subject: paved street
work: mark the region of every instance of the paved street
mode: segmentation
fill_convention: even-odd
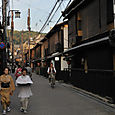
[[[33,74],[34,85],[32,87],[33,95],[34,93],[33,97],[31,97],[28,110],[28,115],[115,115],[115,110],[109,109],[108,108],[108,107],[103,105],[96,101],[83,96],[74,91],[69,88],[64,87],[58,83],[56,85],[55,89],[52,89],[48,84],[48,80],[44,78],[37,75]],[[17,99],[18,88],[17,88],[13,97],[12,98],[12,102],[11,106],[12,110],[8,115],[22,115],[24,114],[19,111],[20,105],[19,107],[20,103],[18,97]],[[0,113],[1,111],[1,105],[0,107]]]

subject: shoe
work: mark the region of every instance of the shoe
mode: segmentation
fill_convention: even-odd
[[[10,107],[7,107],[7,112],[10,112],[11,111]]]
[[[27,112],[27,110],[24,110],[25,115]]]
[[[21,112],[24,112],[24,110],[22,106],[20,109]]]
[[[3,110],[2,115],[6,115],[6,110]]]

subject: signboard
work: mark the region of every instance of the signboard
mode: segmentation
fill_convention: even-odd
[[[55,61],[59,61],[59,57],[55,57]]]
[[[5,47],[5,45],[2,41],[0,44],[0,49],[4,49]]]

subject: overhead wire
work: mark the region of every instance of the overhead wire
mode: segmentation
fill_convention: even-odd
[[[63,1],[64,0],[61,0],[61,1],[57,8],[52,16],[49,20],[48,24],[51,22],[54,17],[56,13],[59,9]],[[45,29],[47,25],[43,28]]]
[[[57,5],[60,0],[57,0],[55,4],[50,13],[47,19],[42,27],[39,32],[40,34],[42,30],[43,30],[47,23],[49,19]]]
[[[39,33],[41,33],[43,29],[46,25],[51,15],[51,12],[46,21],[40,30]],[[59,0],[57,0],[57,1],[52,10],[51,11],[53,14],[53,10],[54,10],[56,6],[59,1]],[[59,22],[63,15],[61,15],[57,21],[54,26],[57,25],[58,21]],[[69,1],[65,9],[67,9],[67,8],[70,4],[72,0],[69,0]],[[54,15],[53,15],[51,19],[53,19]],[[58,10],[60,8],[55,9]],[[58,8],[60,6],[59,4]],[[64,0],[61,0],[62,1]],[[55,10],[55,12],[56,12],[56,11]],[[54,12],[54,14],[55,14],[55,13]],[[41,34],[40,35],[41,37]]]
[[[46,24],[42,29],[43,32],[46,27],[48,23],[49,24],[53,18],[60,7],[61,5],[64,0],[61,0],[60,4],[59,5],[55,11],[55,12],[51,18],[47,24],[46,22]],[[61,15],[54,26],[61,20],[62,16],[63,15]],[[68,7],[72,0],[69,0],[69,1],[65,9]]]
[[[63,15],[61,15],[54,26],[58,24],[61,19]],[[65,9],[67,9],[67,8],[71,2],[73,0],[69,0],[69,1]]]

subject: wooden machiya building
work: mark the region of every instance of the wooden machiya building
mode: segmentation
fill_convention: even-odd
[[[57,80],[60,80],[61,78],[60,74],[63,72],[64,68],[67,68],[68,67],[67,62],[62,59],[64,59],[63,52],[64,51],[68,49],[68,23],[66,20],[65,22],[55,25],[46,36],[47,40],[47,45],[45,45],[46,49],[45,50],[47,65],[50,66],[50,62],[52,62],[53,63],[55,67],[57,72],[56,77]]]
[[[113,7],[114,5],[113,0],[74,0],[70,5],[63,13],[64,18],[69,20],[68,21],[68,32],[69,48],[68,50],[64,52],[65,58],[66,60],[70,61],[69,72],[72,74],[69,74],[69,82],[76,86],[86,90],[105,97],[107,96],[111,97],[115,100],[115,37],[114,24],[115,26],[114,19],[114,11]]]
[[[64,56],[62,55],[64,51],[68,49],[68,26],[67,21],[56,25],[45,35],[44,39],[40,40],[34,49],[36,50],[36,53],[35,55],[36,57],[33,62],[34,62],[35,68],[39,65],[36,64],[40,63],[40,74],[46,76],[47,78],[47,71],[49,65],[50,67],[50,62],[52,62],[56,68],[57,72],[57,74],[56,79],[60,79],[58,74],[59,72],[65,70],[63,69],[68,67],[68,66],[66,61],[63,61]],[[39,54],[37,55],[36,55],[37,53]]]
[[[31,56],[31,67],[35,70],[36,70],[37,64],[40,63],[41,63],[41,44],[37,43],[37,45],[33,48],[32,48],[30,52]]]

